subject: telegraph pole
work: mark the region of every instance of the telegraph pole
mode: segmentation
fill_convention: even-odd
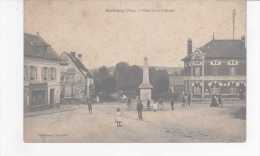
[[[232,17],[233,31],[233,41],[235,38],[235,24],[236,10],[234,8],[232,11]]]

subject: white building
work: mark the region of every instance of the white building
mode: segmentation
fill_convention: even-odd
[[[60,67],[58,57],[56,53],[49,44],[45,42],[43,38],[37,33],[36,35],[25,33],[24,36],[24,107],[26,111],[33,110],[40,108],[45,108],[54,106],[60,103]]]
[[[62,88],[62,99],[66,102],[70,101],[73,102],[85,102],[87,97],[87,99],[89,99],[94,96],[95,92],[95,89],[94,80],[90,72],[85,66],[82,62],[82,56],[81,54],[77,54],[74,52],[63,52],[60,57],[62,66],[61,76]]]

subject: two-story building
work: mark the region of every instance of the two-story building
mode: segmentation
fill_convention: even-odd
[[[62,93],[62,98],[66,104],[66,102],[86,102],[86,99],[89,99],[94,96],[95,92],[95,89],[94,80],[91,73],[85,66],[82,62],[82,55],[75,52],[63,52],[60,57],[62,67],[61,70]]]
[[[234,98],[238,97],[242,98],[245,97],[246,89],[246,53],[245,38],[243,37],[239,40],[216,40],[213,35],[213,39],[201,47],[193,50],[191,38],[187,41],[187,56],[183,59],[184,63],[184,69],[185,75],[184,79],[185,87],[185,92],[189,92],[195,97],[201,98],[208,97],[213,94],[220,94],[225,97],[230,97]]]
[[[24,35],[24,107],[26,111],[35,110],[39,108],[43,108],[50,107],[54,106],[60,103],[60,68],[58,56],[51,46],[37,33],[37,35],[26,33]]]

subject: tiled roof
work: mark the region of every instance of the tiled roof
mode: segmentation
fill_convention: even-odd
[[[246,52],[245,41],[241,40],[216,40],[214,39],[198,49],[204,53],[205,53],[205,57],[208,58],[224,58],[233,59],[231,58],[245,59],[246,57]],[[191,58],[191,56],[187,55],[181,60],[185,61],[189,61]]]
[[[27,57],[39,58],[43,59],[52,60],[58,60],[58,56],[57,54],[52,48],[41,36],[37,35],[29,34],[30,33],[25,33],[24,36],[24,56]]]
[[[65,53],[72,61],[81,73],[86,77],[91,77],[92,79],[92,74],[90,72],[85,66],[77,57],[70,53],[65,52]]]
[[[246,58],[246,53],[245,42],[242,40],[212,40],[200,48],[199,49],[206,54],[206,58]]]

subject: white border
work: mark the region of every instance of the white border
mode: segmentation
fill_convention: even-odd
[[[181,156],[195,155],[204,156],[244,156],[248,155],[253,156],[260,156],[260,103],[259,85],[260,75],[259,77],[260,58],[260,2],[254,1],[248,2],[248,7],[247,11],[248,22],[247,26],[248,30],[247,38],[248,58],[248,97],[247,142],[245,143],[191,143],[187,144],[183,143],[167,144],[94,144],[37,144],[27,144],[23,143],[22,135],[23,119],[23,112],[22,108],[23,104],[22,96],[23,88],[23,51],[22,47],[23,41],[23,19],[22,0],[0,0],[0,69],[1,73],[0,78],[0,113],[1,121],[0,126],[1,138],[0,155],[7,156],[37,156],[56,155],[69,156],[73,155],[78,156],[94,155],[135,156],[147,155],[152,156],[176,155]]]

